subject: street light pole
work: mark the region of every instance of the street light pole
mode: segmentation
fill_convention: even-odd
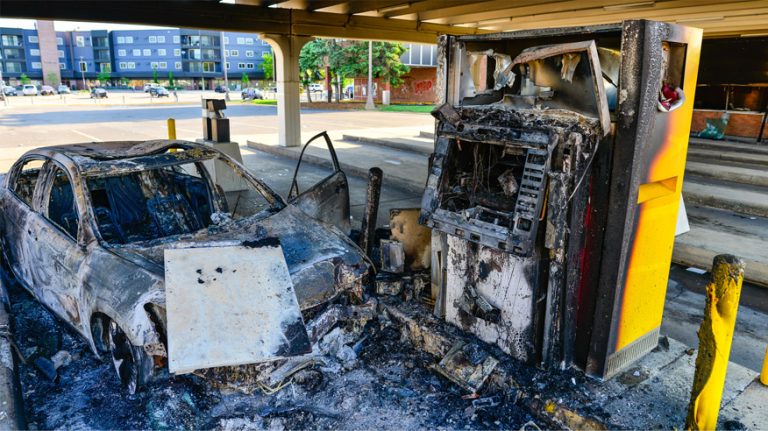
[[[372,64],[373,57],[372,52],[372,41],[369,40],[368,48],[368,71],[367,94],[367,99],[365,109],[370,110],[376,109],[373,101],[373,87]]]

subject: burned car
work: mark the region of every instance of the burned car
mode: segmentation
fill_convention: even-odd
[[[143,142],[117,142],[38,148],[23,155],[3,178],[0,193],[0,233],[6,265],[15,277],[32,295],[86,339],[95,354],[112,358],[121,382],[132,392],[166,371],[168,362],[164,251],[168,250],[279,241],[302,314],[334,300],[354,300],[361,296],[368,265],[361,250],[347,237],[349,223],[346,178],[340,170],[300,195],[297,190],[288,202],[233,159],[206,145],[183,141],[160,140]],[[342,210],[320,211],[323,205]],[[332,194],[319,199],[325,189]],[[216,181],[227,177],[224,187]]]

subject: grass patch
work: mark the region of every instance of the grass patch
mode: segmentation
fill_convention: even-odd
[[[258,105],[277,105],[277,101],[275,100],[267,100],[259,99],[255,99],[251,101],[250,102],[250,103]]]
[[[434,109],[434,105],[380,105],[380,111],[387,112],[405,112],[426,113],[430,113]]]

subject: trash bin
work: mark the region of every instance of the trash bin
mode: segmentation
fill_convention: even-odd
[[[385,90],[383,91],[382,92],[382,104],[385,105],[390,105],[390,92],[389,90]]]

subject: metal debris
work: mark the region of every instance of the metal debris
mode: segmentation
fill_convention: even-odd
[[[398,241],[386,240],[380,240],[381,270],[391,273],[399,274],[403,272],[405,264],[405,254],[403,244]]]
[[[481,388],[495,368],[499,361],[476,344],[466,344],[462,342],[457,342],[439,363],[433,367],[433,369],[458,385],[472,393],[478,393]]]

